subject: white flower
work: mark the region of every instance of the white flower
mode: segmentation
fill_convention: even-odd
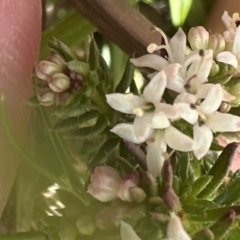
[[[231,18],[230,16],[229,16],[227,11],[226,10],[223,14],[222,19],[223,23],[227,29],[228,30],[223,33],[225,40],[229,42],[233,42],[235,37],[237,27],[238,27],[240,22],[240,18],[238,13],[234,13]]]
[[[224,12],[223,16],[222,18],[224,23],[228,30],[229,31],[224,32],[224,36],[225,40],[231,42],[230,46],[232,46],[230,50],[231,51],[225,51],[218,54],[216,58],[217,61],[225,63],[230,65],[237,69],[239,72],[240,68],[239,66],[240,64],[240,40],[239,42],[240,34],[240,29],[239,24],[240,26],[240,21],[239,14],[235,13],[232,18],[229,17],[227,12]]]
[[[194,51],[189,54],[185,59],[182,65],[172,64],[164,68],[168,80],[167,84],[167,88],[179,93],[187,91],[188,92],[195,93],[199,87],[203,84],[208,81],[208,77],[211,70],[212,65],[213,61],[213,50],[201,50],[199,51]]]
[[[194,155],[199,159],[206,155],[211,145],[213,137],[213,132],[233,132],[240,131],[240,117],[230,114],[222,113],[218,112],[219,107],[224,99],[231,99],[231,95],[226,93],[223,89],[220,84],[215,85],[209,85],[195,96],[187,93],[183,94],[179,96],[175,105],[180,111],[180,116],[188,122],[192,124],[196,123],[198,120],[198,123],[194,125],[193,129],[194,131],[194,140],[195,144]],[[199,105],[194,105],[194,101],[196,104],[199,96],[206,99]]]
[[[186,152],[193,151],[194,147],[194,141],[189,137],[181,132],[177,129],[172,126],[170,126],[163,129],[155,129],[151,136],[147,140],[146,138],[147,144],[147,153],[146,158],[148,171],[150,172],[153,177],[158,177],[161,172],[162,167],[164,162],[166,158],[167,152],[166,154],[167,144],[171,148],[180,151]],[[122,138],[126,139],[128,141],[138,144],[142,142],[138,140],[134,134],[134,126],[131,124],[117,124],[111,131],[113,132]]]
[[[136,96],[132,94],[122,94],[118,93],[110,94],[106,96],[108,104],[113,108],[118,111],[128,114],[136,114],[132,129],[129,124],[120,124],[115,127],[111,131],[116,133],[125,139],[131,142],[138,143],[145,142],[152,134],[154,129],[163,129],[170,126],[170,120],[178,119],[178,114],[176,109],[172,105],[164,103],[161,103],[162,96],[164,92],[166,85],[166,76],[164,72],[160,72],[155,75],[148,85],[145,88],[142,96]]]
[[[140,67],[148,67],[158,71],[160,71],[169,64],[173,63],[177,63],[180,64],[184,61],[186,50],[186,36],[182,29],[180,27],[179,29],[175,35],[169,41],[167,37],[164,32],[160,29],[156,28],[156,30],[160,32],[165,41],[165,45],[158,46],[154,43],[149,45],[148,47],[148,51],[150,54],[145,55],[138,58],[132,59],[131,60],[131,61],[135,66]],[[168,59],[165,59],[165,58],[155,54],[152,53],[160,49],[164,49],[167,51],[168,55]]]
[[[176,214],[172,212],[170,215],[170,219],[167,228],[167,240],[191,240],[190,236],[188,235],[183,226],[181,222],[181,220]],[[123,221],[121,221],[120,230],[121,240],[141,240],[131,226]]]

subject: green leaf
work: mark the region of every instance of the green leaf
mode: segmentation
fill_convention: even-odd
[[[90,69],[89,64],[79,61],[75,60],[67,62],[67,66],[70,70],[78,73],[83,75],[84,76],[88,76],[90,72]]]
[[[108,120],[107,117],[103,116],[102,116],[100,117],[99,117],[95,125],[94,126],[82,128],[78,130],[73,132],[70,136],[70,138],[81,138],[94,136],[100,133],[106,128],[108,124]]]
[[[210,229],[214,235],[214,239],[216,240],[225,239],[225,237],[224,237],[228,232],[230,229],[230,228],[234,222],[236,215],[236,214],[233,210],[229,210],[215,223],[210,227]]]
[[[98,116],[98,112],[96,111],[90,111],[78,117],[71,117],[63,120],[54,125],[53,130],[64,131],[72,130],[78,128],[83,124],[86,123],[91,120],[97,117]]]
[[[214,176],[204,175],[202,176],[195,181],[191,187],[190,197],[194,197],[198,195],[198,193],[202,191],[211,180],[213,177]]]
[[[95,31],[95,27],[87,20],[83,17],[77,12],[73,11],[63,18],[59,23],[45,31],[42,36],[41,51],[41,59],[43,59],[47,57],[49,53],[48,44],[49,40],[53,38],[54,37],[60,40],[66,44],[66,45],[71,46],[74,44],[78,43],[79,41]]]
[[[122,78],[116,88],[116,92],[123,93],[125,93],[127,89],[130,85],[133,80],[134,72],[135,68],[133,64],[129,63],[131,62],[129,60],[126,64],[125,69],[125,71]]]
[[[120,141],[119,137],[114,139],[110,138],[102,145],[97,154],[91,162],[92,164],[96,164],[97,165],[104,162],[107,158],[113,151],[118,145]]]
[[[127,54],[120,49],[119,47],[112,43],[110,43],[109,46],[110,47],[111,59],[110,70],[113,76],[113,81],[114,89],[115,89],[122,77],[124,72],[124,68],[126,65],[128,58]]]
[[[66,62],[73,60],[77,59],[76,58],[75,56],[69,47],[65,44],[59,40],[55,38],[53,40],[49,42],[49,46],[51,51],[58,54],[64,58]]]
[[[223,180],[228,173],[229,169],[230,166],[233,159],[234,154],[239,144],[237,143],[232,143],[227,145],[213,166],[210,170],[208,174],[214,177],[212,179],[209,183],[198,195],[197,197],[200,198],[207,198],[214,194],[215,192],[222,183]]]
[[[178,27],[183,25],[186,19],[190,9],[193,1],[191,0],[169,0],[170,9],[173,25]]]
[[[89,106],[90,99],[83,97],[81,94],[77,93],[79,94],[71,95],[67,101],[65,106],[56,110],[54,113],[54,115],[58,118],[63,118],[76,117],[81,115],[87,111]]]
[[[99,55],[100,55],[98,47],[94,39],[92,37],[91,45],[90,43],[89,56],[89,62],[88,60],[90,67],[90,69],[93,71],[97,71],[98,67],[99,69],[100,64],[99,59]]]
[[[216,197],[214,201],[222,205],[231,205],[235,203],[240,200],[240,193],[239,189],[240,183],[240,171],[237,171],[231,178],[230,182],[226,186],[222,192]]]

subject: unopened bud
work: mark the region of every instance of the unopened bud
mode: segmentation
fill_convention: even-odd
[[[96,227],[93,219],[89,216],[84,216],[80,218],[79,218],[76,223],[76,226],[79,233],[83,235],[91,236],[95,231]]]
[[[92,196],[100,201],[105,202],[111,201],[117,198],[118,196],[117,194],[120,187],[121,181],[122,181],[118,173],[114,168],[106,166],[100,166],[95,168],[94,173],[91,177],[91,183],[88,187],[88,193],[92,195]]]
[[[167,186],[163,195],[163,197],[162,197],[164,202],[170,211],[179,211],[181,208],[181,204],[179,199],[174,190],[171,186]]]
[[[208,49],[212,49],[213,50],[213,54],[214,58],[221,52],[225,50],[225,41],[222,35],[220,34],[212,34],[211,36],[210,34],[208,45]]]
[[[44,61],[40,61],[38,65],[37,65],[35,70],[36,72],[37,77],[42,80],[49,81],[51,75],[56,73],[61,72],[61,68],[57,65],[56,64],[49,61],[43,60]]]
[[[188,33],[188,40],[191,46],[192,50],[203,49],[207,49],[209,37],[209,33],[208,32],[204,27],[200,26],[199,27],[193,28],[190,29]]]
[[[50,89],[47,89],[47,90],[40,92],[37,97],[41,105],[46,106],[52,106],[55,102],[55,96],[54,92],[50,91]]]
[[[50,81],[49,82],[49,88],[50,88],[55,92],[62,92],[66,90],[70,87],[70,81],[69,77],[62,73],[57,73],[52,76]]]
[[[62,69],[66,66],[66,62],[65,61],[61,56],[57,54],[55,54],[51,55],[48,59],[48,61],[49,61],[56,64],[57,65]]]
[[[142,189],[138,187],[133,187],[129,189],[130,195],[130,196],[132,199],[134,201],[138,203],[139,203],[143,202],[146,197],[146,194],[143,189]]]
[[[117,193],[119,198],[123,201],[125,201],[132,202],[133,200],[130,194],[130,189],[137,186],[136,185],[132,180],[123,180],[120,186],[118,193]]]
[[[229,93],[235,97],[236,98],[232,101],[231,102],[232,105],[239,105],[240,103],[240,82],[239,78],[233,78],[227,82],[225,86],[225,88]]]
[[[220,68],[218,64],[214,61],[213,62],[212,67],[209,75],[211,76],[215,76],[219,71]]]

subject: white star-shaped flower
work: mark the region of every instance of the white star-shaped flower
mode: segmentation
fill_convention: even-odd
[[[133,128],[128,124],[119,124],[112,130],[123,138],[131,142],[138,143],[145,142],[152,134],[154,129],[163,129],[170,126],[170,121],[178,118],[178,112],[172,105],[161,102],[162,96],[164,92],[166,85],[166,76],[164,72],[160,72],[155,75],[148,85],[145,88],[142,96],[138,96],[131,94],[123,94],[117,93],[109,94],[106,96],[108,104],[113,108],[118,111],[128,114],[135,114],[136,116],[133,124]]]
[[[192,124],[195,124],[193,128],[194,134],[194,143],[195,141],[194,155],[199,159],[206,155],[211,145],[213,138],[213,132],[233,132],[240,131],[240,117],[229,114],[218,112],[220,106],[224,99],[232,99],[230,94],[228,94],[223,89],[220,84],[215,85],[211,84],[200,91],[197,95],[193,95],[186,93],[180,95],[175,101],[177,102],[174,104],[179,110],[181,118]],[[199,98],[199,96],[203,96],[204,99],[200,105],[195,104]]]

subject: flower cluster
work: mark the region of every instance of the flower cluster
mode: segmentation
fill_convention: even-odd
[[[122,113],[135,115],[134,123],[120,123],[114,127],[111,131],[127,141],[138,144],[147,143],[147,151],[146,158],[148,171],[155,177],[159,176],[164,161],[167,156],[167,146],[174,150],[186,152],[193,152],[196,158],[200,159],[208,153],[213,140],[214,133],[227,132],[235,132],[240,131],[240,117],[227,113],[233,100],[237,97],[229,93],[221,83],[210,81],[211,77],[220,73],[221,64],[228,66],[227,77],[236,76],[239,72],[240,47],[239,36],[240,32],[239,23],[236,14],[231,19],[225,11],[222,18],[227,30],[223,35],[219,34],[210,35],[203,27],[192,28],[186,36],[181,27],[177,32],[169,41],[166,35],[158,28],[154,29],[162,34],[165,44],[158,47],[155,43],[148,45],[148,50],[149,54],[130,60],[136,67],[148,67],[155,71],[148,75],[150,81],[143,90],[141,96],[135,95],[131,93],[122,94],[118,93],[109,94],[106,96],[108,104],[114,109]],[[163,49],[167,52],[167,56],[160,56],[154,53],[155,51]],[[172,98],[163,98],[166,91]],[[190,49],[187,45],[187,39],[191,47]]]
[[[37,77],[41,80],[41,87],[39,92],[37,96],[40,103],[44,106],[60,105],[68,96],[70,91],[74,90],[78,90],[82,88],[82,84],[83,76],[80,74],[70,70],[67,66],[67,62],[58,54],[53,54],[46,60],[40,61],[36,67],[36,73]]]

